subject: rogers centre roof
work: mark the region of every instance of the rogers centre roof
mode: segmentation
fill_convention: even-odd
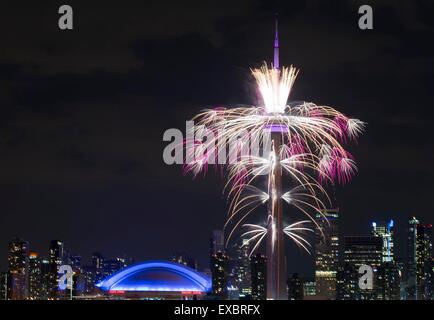
[[[188,291],[201,292],[207,292],[211,290],[212,285],[210,277],[183,265],[175,263],[163,261],[148,261],[130,266],[110,276],[96,285],[104,291],[133,291],[140,292],[153,291],[176,292],[184,292]]]

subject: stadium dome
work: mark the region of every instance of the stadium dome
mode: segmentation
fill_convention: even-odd
[[[186,293],[205,294],[211,290],[212,283],[210,277],[194,270],[181,264],[163,261],[148,261],[130,266],[110,276],[97,284],[100,289],[109,293],[144,292]]]

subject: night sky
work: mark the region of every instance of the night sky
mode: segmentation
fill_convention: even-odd
[[[335,107],[344,113],[367,122],[366,132],[351,149],[360,170],[351,183],[335,192],[341,212],[341,233],[347,235],[367,235],[372,221],[393,218],[396,224],[398,255],[405,259],[405,228],[408,217],[413,214],[426,223],[434,222],[433,120],[434,82],[434,3],[430,0],[336,1],[187,1],[164,2],[134,1],[4,1],[0,5],[0,268],[5,270],[8,243],[15,235],[30,241],[31,249],[46,255],[50,239],[63,239],[70,251],[88,257],[94,250],[109,256],[124,254],[140,259],[168,259],[174,250],[186,251],[198,259],[201,268],[207,267],[209,239],[212,230],[221,228],[225,220],[227,205],[222,193],[223,181],[212,171],[204,178],[184,177],[181,166],[165,166],[162,155],[166,142],[161,141],[164,131],[170,128],[184,129],[185,122],[203,108],[220,105],[253,104],[257,103],[249,69],[273,58],[274,12],[280,13],[281,64],[293,64],[301,69],[290,99],[305,100]],[[292,245],[288,245],[289,271],[311,276],[314,260]],[[66,2],[74,8],[74,31],[58,30],[58,7]],[[374,30],[363,31],[358,28],[358,6],[371,3],[374,13]]]

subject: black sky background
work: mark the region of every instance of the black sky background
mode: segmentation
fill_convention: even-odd
[[[167,259],[173,251],[183,250],[198,258],[201,267],[207,267],[209,238],[212,230],[222,228],[226,213],[226,201],[221,192],[223,184],[218,175],[211,173],[202,179],[183,175],[180,166],[168,166],[163,163],[162,153],[166,143],[162,141],[163,132],[170,128],[180,128],[201,109],[212,106],[257,103],[249,68],[272,59],[274,12],[280,12],[281,63],[302,68],[290,99],[311,101],[335,107],[346,114],[367,122],[366,132],[351,150],[357,160],[359,172],[350,184],[335,193],[341,212],[341,233],[347,235],[368,234],[371,221],[393,218],[396,222],[398,255],[405,258],[405,229],[407,217],[414,215],[424,222],[433,222],[433,159],[434,4],[431,0],[385,1],[180,1],[174,2],[122,1],[74,1],[9,1],[0,3],[0,268],[5,269],[8,241],[16,235],[30,241],[31,249],[46,255],[50,239],[63,239],[70,250],[87,258],[95,250],[111,257],[125,253],[138,259]],[[313,259],[288,243],[289,271],[312,275]],[[60,31],[57,26],[58,7],[66,2],[74,8],[74,31]],[[369,3],[374,9],[374,30],[363,31],[358,28],[358,6]]]

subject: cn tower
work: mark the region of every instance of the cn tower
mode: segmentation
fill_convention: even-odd
[[[266,248],[267,262],[267,299],[280,300],[287,300],[286,275],[286,260],[284,246],[284,239],[282,211],[282,168],[280,162],[279,151],[283,142],[283,136],[287,129],[277,125],[271,125],[266,128],[271,133],[271,154],[274,154],[272,170],[269,175],[269,199],[267,225],[267,244]],[[274,62],[273,66],[276,70],[280,68],[279,57],[278,18],[276,14],[274,48]]]

